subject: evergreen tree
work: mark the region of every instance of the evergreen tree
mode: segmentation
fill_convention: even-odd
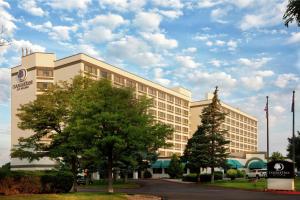
[[[230,143],[223,137],[228,131],[221,128],[222,123],[224,123],[225,119],[225,115],[226,115],[221,106],[220,101],[218,97],[218,87],[216,87],[212,101],[208,106],[203,109],[201,116],[201,125],[209,143],[208,142],[207,162],[207,166],[211,168],[211,182],[214,183],[214,167],[222,167],[226,166],[226,160],[229,154],[228,149],[224,146]]]
[[[289,2],[287,6],[287,8],[284,14],[283,18],[285,25],[285,26],[289,27],[287,26],[294,21],[295,21],[298,26],[300,27],[300,0],[289,0]]]
[[[184,153],[183,160],[186,160],[190,166],[199,167],[211,167],[211,182],[214,183],[214,167],[226,167],[226,159],[229,154],[227,149],[224,145],[229,144],[229,141],[225,140],[224,136],[227,132],[227,130],[222,129],[221,126],[225,119],[225,114],[221,106],[220,101],[218,98],[218,91],[217,87],[216,87],[212,101],[208,106],[203,109],[200,117],[201,119],[201,124],[198,129],[193,136],[188,142],[187,146]]]
[[[297,131],[298,135],[296,136],[295,137],[295,159],[296,167],[299,171],[300,167],[300,131]],[[287,150],[288,152],[287,157],[291,159],[293,158],[293,138],[291,137],[292,138],[288,138],[288,145]]]
[[[183,172],[183,167],[180,161],[180,160],[176,154],[173,154],[169,165],[167,169],[167,172],[171,179],[172,178],[178,178],[182,176]]]

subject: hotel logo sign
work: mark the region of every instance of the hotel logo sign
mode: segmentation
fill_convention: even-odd
[[[33,84],[33,80],[27,81],[26,82],[27,74],[27,70],[25,69],[20,69],[17,74],[17,79],[18,83],[13,85],[12,87],[18,91],[21,90],[29,88],[30,85]]]
[[[268,168],[268,178],[293,178],[294,176],[293,164],[292,162],[284,161],[272,161],[267,164]]]

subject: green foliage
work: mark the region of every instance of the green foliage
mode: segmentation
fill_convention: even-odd
[[[226,172],[226,175],[229,179],[230,177],[232,181],[233,180],[238,177],[238,171],[235,169],[230,169]]]
[[[144,173],[144,178],[149,179],[147,178],[152,178],[152,175],[150,171],[149,170],[145,170]]]
[[[243,170],[237,170],[237,178],[245,178],[246,172]]]
[[[171,179],[172,178],[178,178],[182,177],[182,176],[184,169],[182,163],[181,164],[180,160],[176,154],[173,154],[169,165],[168,168],[167,172]]]
[[[73,178],[72,174],[68,172],[56,171],[10,171],[5,177],[0,180],[0,193],[10,194],[31,193],[64,193],[69,192],[72,186],[73,182]]]
[[[289,0],[289,2],[287,6],[287,8],[284,14],[283,18],[285,26],[287,26],[294,21],[296,21],[296,23],[300,28],[300,0]]]
[[[270,158],[270,161],[284,161],[285,159],[283,155],[279,152],[273,152]]]
[[[191,182],[197,182],[198,180],[198,174],[194,173],[192,173],[187,175],[186,175],[182,177],[182,181]]]
[[[222,129],[221,126],[225,119],[225,114],[221,106],[220,101],[218,98],[218,91],[216,87],[212,101],[209,105],[202,110],[201,116],[201,124],[198,129],[193,136],[188,142],[182,158],[183,161],[187,162],[188,167],[199,168],[197,169],[208,167],[210,167],[212,172],[211,181],[214,182],[214,167],[226,167],[226,160],[229,154],[225,145],[229,144],[229,141],[225,140],[224,136],[227,132],[227,130]]]
[[[299,170],[300,168],[300,131],[297,131],[298,136],[297,134],[295,137],[295,158],[296,166]],[[287,157],[291,159],[293,159],[293,138],[288,138],[288,145],[287,150],[288,152]]]

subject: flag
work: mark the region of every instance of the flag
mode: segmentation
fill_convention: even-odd
[[[268,98],[267,96],[267,100],[264,110],[266,114],[266,119],[268,116]]]
[[[294,99],[295,91],[293,91],[292,103],[291,108],[291,112],[294,112]]]

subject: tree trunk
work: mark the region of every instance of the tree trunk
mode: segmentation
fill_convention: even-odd
[[[70,170],[72,170],[73,178],[73,183],[72,190],[73,192],[77,192],[77,172],[76,161],[73,160],[72,164],[70,165],[72,165],[72,169]]]
[[[214,183],[214,167],[211,167],[211,183]]]
[[[112,193],[114,192],[113,190],[113,186],[112,171],[112,162],[113,164],[112,155],[112,151],[108,157],[108,193]]]
[[[124,183],[127,183],[128,181],[128,174],[127,169],[124,174]]]

